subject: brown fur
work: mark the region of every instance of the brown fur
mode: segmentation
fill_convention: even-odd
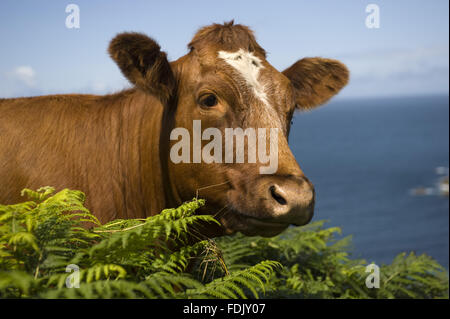
[[[296,102],[299,109],[306,108],[311,108],[323,104],[343,88],[347,84],[349,76],[349,71],[343,64],[336,60],[320,58],[305,58],[298,61],[282,73],[289,78],[293,85],[294,89]]]
[[[58,190],[65,188],[78,189],[87,193],[87,206],[104,222],[117,218],[141,218],[157,213],[165,207],[160,163],[147,155],[158,156],[159,149],[158,144],[150,142],[159,138],[161,127],[160,119],[163,109],[161,102],[147,94],[133,89],[106,96],[78,95],[60,95],[4,100],[0,104],[0,129],[2,133],[0,137],[0,179],[3,185],[0,194],[0,203],[5,204],[21,201],[20,190],[26,187],[34,189],[47,185],[54,186]],[[152,198],[161,198],[158,202]],[[149,109],[146,105],[153,105]]]
[[[220,46],[223,50],[230,51],[235,51],[240,48],[244,48],[250,52],[257,52],[264,57],[266,56],[265,50],[257,43],[252,30],[246,26],[238,24],[234,24],[234,20],[223,24],[215,24],[201,28],[188,45],[189,50],[195,50],[193,49],[201,50],[202,48],[209,47],[216,45]]]
[[[165,103],[169,100],[175,88],[175,80],[165,53],[160,51],[160,46],[152,39],[143,34],[135,33],[123,33],[116,36],[110,43],[108,50],[112,59],[116,62],[124,75],[134,84],[141,89],[157,96]]]
[[[0,203],[7,204],[22,200],[17,196],[24,187],[35,188],[48,185],[63,188],[79,189],[87,193],[87,206],[103,223],[116,218],[137,218],[157,214],[165,207],[173,207],[197,195],[207,199],[207,205],[201,212],[215,215],[223,225],[221,229],[209,225],[201,230],[204,235],[212,236],[239,231],[251,235],[259,234],[269,236],[279,233],[291,223],[299,225],[309,222],[314,206],[314,188],[304,175],[288,146],[289,125],[295,108],[311,108],[325,102],[347,83],[348,71],[340,62],[321,58],[302,59],[281,74],[265,60],[265,51],[257,43],[251,30],[247,27],[230,22],[223,25],[216,24],[200,29],[189,44],[190,52],[176,61],[169,62],[157,43],[145,35],[134,33],[121,33],[113,39],[109,47],[109,54],[135,88],[106,96],[80,95],[60,95],[0,100],[0,180],[2,184]],[[203,128],[214,127],[222,131],[227,127],[256,128],[279,128],[278,143],[278,171],[272,175],[258,175],[260,163],[227,164],[223,163],[173,163],[169,157],[170,147],[176,142],[168,140],[173,127],[183,127],[192,132],[193,119],[201,119]],[[239,49],[250,51],[261,59],[262,66],[260,76],[266,87],[270,110],[257,99],[240,74],[217,56],[218,50],[235,51]],[[215,94],[218,103],[209,109],[200,107],[199,98],[205,94]],[[286,203],[278,199],[282,196]]]

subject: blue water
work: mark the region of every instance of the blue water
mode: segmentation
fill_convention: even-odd
[[[317,194],[314,220],[328,219],[327,226],[341,226],[344,236],[352,234],[354,246],[353,256],[379,264],[390,263],[397,254],[404,251],[413,251],[419,254],[425,253],[434,258],[448,269],[449,261],[449,198],[441,196],[412,196],[409,191],[417,186],[432,187],[439,176],[435,172],[436,167],[449,165],[449,96],[430,97],[369,99],[363,100],[339,100],[310,112],[296,114],[289,141],[294,154],[306,175],[315,185]]]

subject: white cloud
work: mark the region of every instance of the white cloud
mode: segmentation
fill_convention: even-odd
[[[29,87],[34,87],[36,84],[36,74],[34,70],[31,66],[27,66],[26,65],[22,66],[19,66],[14,69],[12,73],[13,77],[19,80],[23,83]]]
[[[357,54],[349,54],[338,58],[347,65],[350,70],[351,76],[349,85],[345,90],[344,95],[351,96],[371,96],[394,95],[437,94],[448,94],[449,56],[449,46],[447,45],[432,47],[419,47],[414,49],[392,50],[388,51],[368,52]]]
[[[97,81],[92,84],[92,89],[94,92],[95,93],[104,93],[107,89],[107,85],[106,83],[99,81]]]
[[[426,74],[431,71],[439,69],[449,69],[448,59],[449,55],[449,50],[448,46],[437,47],[419,48],[408,50],[400,50],[381,52],[371,52],[359,55],[351,56],[345,59],[347,64],[352,71],[352,75],[356,78],[363,77],[377,78],[382,79],[404,74],[415,75]]]

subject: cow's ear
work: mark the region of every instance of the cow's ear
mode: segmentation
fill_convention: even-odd
[[[139,88],[157,96],[164,102],[168,101],[174,92],[176,83],[173,73],[165,53],[160,50],[160,47],[154,40],[143,34],[137,33],[120,33],[110,43],[108,50],[111,57],[117,64],[127,79]]]
[[[298,61],[282,73],[289,78],[293,85],[296,104],[298,109],[311,109],[324,103],[336,94],[347,84],[349,77],[349,72],[345,65],[336,60],[320,58],[305,58]]]

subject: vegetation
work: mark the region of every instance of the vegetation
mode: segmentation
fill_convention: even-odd
[[[166,209],[158,215],[144,219],[116,220],[103,225],[83,206],[85,197],[82,192],[67,189],[55,194],[53,188],[47,187],[34,191],[26,189],[21,193],[30,200],[10,206],[0,205],[0,298],[262,298],[448,298],[448,276],[446,270],[429,257],[401,254],[389,265],[380,266],[380,288],[367,288],[365,282],[369,274],[365,272],[367,264],[364,260],[352,260],[348,254],[350,238],[336,240],[339,228],[324,228],[324,222],[317,222],[303,228],[291,228],[279,236],[272,238],[248,237],[240,235],[215,239],[200,239],[193,229],[200,223],[218,223],[211,216],[195,215],[195,211],[205,203],[202,199],[195,199],[175,209]],[[199,239],[193,243],[192,238]]]

